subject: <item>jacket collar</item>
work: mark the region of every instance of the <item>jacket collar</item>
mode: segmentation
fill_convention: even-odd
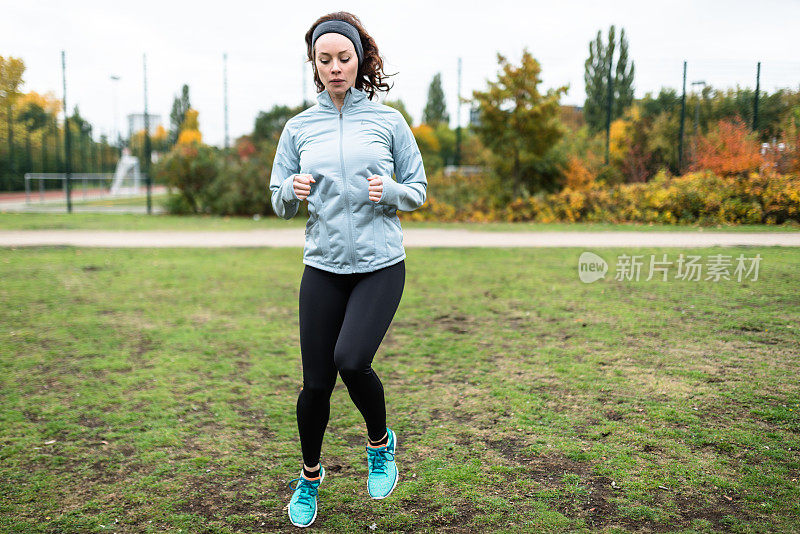
[[[345,94],[344,103],[342,107],[342,111],[355,104],[367,98],[367,94],[363,91],[351,86]],[[322,92],[317,95],[317,100],[320,105],[327,108],[330,108],[336,111],[336,107],[332,100],[330,95],[326,88]]]

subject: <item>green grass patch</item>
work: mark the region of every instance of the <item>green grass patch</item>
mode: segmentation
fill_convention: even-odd
[[[773,247],[691,249],[693,254],[762,255],[758,281],[603,281],[583,285],[578,279],[576,249],[415,249],[409,253],[403,301],[373,363],[386,391],[388,424],[398,433],[400,482],[390,498],[373,502],[366,493],[366,427],[340,379],[334,391],[321,459],[329,473],[320,489],[320,511],[315,525],[327,532],[376,531],[607,532],[640,531],[721,532],[791,532],[800,530],[800,435],[798,249]],[[295,407],[302,380],[297,312],[302,252],[299,248],[189,249],[85,249],[66,247],[0,248],[0,443],[0,532],[254,532],[292,530],[285,508],[301,466]],[[656,249],[608,249],[604,254],[659,254]]]
[[[263,217],[230,217],[202,215],[194,216],[180,216],[161,214],[94,213],[86,212],[60,213],[20,213],[0,211],[0,230],[74,229],[123,230],[179,230],[183,231],[246,230],[300,227],[305,226],[307,217],[299,215],[288,221],[273,216]],[[800,232],[800,225],[795,224],[773,225],[717,225],[713,226],[683,225],[591,223],[492,223],[428,222],[403,220],[401,215],[403,228],[435,228],[509,232],[526,231],[607,231],[760,232]],[[75,204],[80,207],[101,206],[146,206],[145,199],[141,197],[132,201],[128,199],[120,199],[113,201],[90,201]],[[153,196],[153,207],[160,206],[161,199]]]

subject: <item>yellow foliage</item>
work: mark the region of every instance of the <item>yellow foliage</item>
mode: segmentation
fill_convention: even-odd
[[[25,65],[22,59],[11,57],[5,58],[0,55],[0,98],[4,99],[11,98],[12,102],[19,96],[18,89],[24,82],[22,77],[25,70]]]
[[[440,143],[432,127],[426,124],[422,124],[412,128],[412,132],[417,142],[419,148],[422,153],[431,152],[440,152]]]
[[[623,119],[617,119],[612,122],[610,126],[609,143],[609,159],[620,162],[623,161],[630,147],[630,142],[628,133],[628,129],[631,123]]]
[[[195,109],[189,108],[186,113],[184,121],[180,128],[183,130],[199,130],[199,126],[198,119],[199,112]]]
[[[61,101],[50,91],[44,94],[40,94],[34,91],[31,91],[20,96],[17,102],[17,106],[22,109],[31,104],[37,105],[50,115],[55,115],[61,111]]]
[[[168,133],[164,127],[160,124],[159,124],[153,137],[154,142],[162,142],[166,140]]]
[[[202,137],[201,133],[197,130],[185,130],[180,133],[177,142],[179,145],[183,145],[198,144],[202,143]]]
[[[199,126],[198,117],[199,113],[196,109],[188,108],[184,121],[181,127],[181,131],[176,142],[181,145],[198,144],[202,144],[202,135],[199,130]]]

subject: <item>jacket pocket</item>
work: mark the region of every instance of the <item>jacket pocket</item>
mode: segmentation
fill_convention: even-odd
[[[387,254],[389,258],[395,257],[402,253],[402,229],[399,221],[396,215],[396,211],[392,210],[391,207],[386,207],[383,216],[384,232]]]
[[[306,225],[305,232],[306,239],[311,241],[316,249],[317,244],[318,226],[318,219],[310,219],[308,224]]]

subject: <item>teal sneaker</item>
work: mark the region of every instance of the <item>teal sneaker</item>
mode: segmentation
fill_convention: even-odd
[[[301,477],[294,479],[289,482],[289,486],[294,492],[288,506],[288,514],[293,525],[300,527],[307,527],[313,523],[317,514],[317,502],[318,488],[325,475],[325,471],[324,467],[320,466],[320,475],[318,480],[311,481],[303,477],[301,472]],[[299,482],[293,489],[291,484],[297,480]]]
[[[379,447],[373,447],[366,445],[368,461],[368,478],[367,485],[370,496],[374,499],[382,499],[389,496],[392,492],[396,485],[399,477],[398,470],[394,459],[397,446],[397,438],[395,434],[392,430],[387,428],[388,437],[388,441],[386,445]]]

